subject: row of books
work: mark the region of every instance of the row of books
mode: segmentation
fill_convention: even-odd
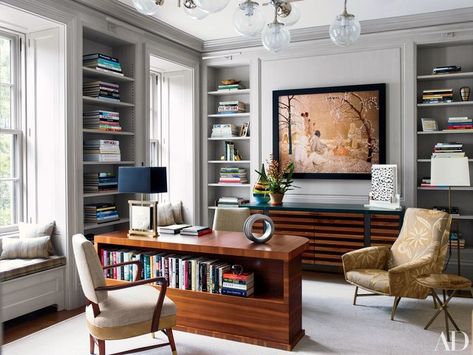
[[[83,161],[91,161],[108,162],[112,161],[115,162],[121,160],[121,156],[119,144],[119,140],[106,140],[101,139],[97,140],[89,140],[84,142],[83,157]]]
[[[120,131],[123,129],[120,125],[120,117],[119,112],[110,111],[102,110],[95,110],[93,111],[84,112],[83,117],[83,124],[84,128],[92,129],[96,129],[108,131]]]
[[[83,85],[83,95],[89,97],[110,101],[115,102],[120,102],[119,84],[117,84],[101,81],[92,81],[90,82],[85,82]]]
[[[443,103],[452,102],[453,100],[453,89],[435,89],[431,90],[423,90],[422,101],[424,103]]]
[[[180,255],[169,253],[143,252],[132,250],[114,250],[102,249],[100,257],[103,265],[108,265],[135,260],[140,260],[143,266],[141,277],[143,279],[147,279],[155,277],[165,277],[168,283],[168,287],[173,288],[219,294],[228,294],[247,297],[253,294],[254,288],[254,274],[235,275],[229,272],[231,268],[231,264],[219,260],[189,255]],[[132,281],[137,273],[138,269],[136,265],[128,265],[120,267],[104,270],[105,277],[125,281]]]
[[[233,124],[225,123],[227,124],[213,124],[211,135],[212,138],[227,138],[231,137],[238,136],[239,132],[240,132],[239,127]]]
[[[240,101],[236,100],[237,101],[223,101],[219,102],[218,111],[217,109],[218,113],[226,114],[231,113],[239,113],[246,112],[246,104]]]
[[[94,53],[88,54],[83,56],[83,66],[94,69],[100,71],[107,72],[123,76],[122,68],[120,63],[117,58],[100,53]]]
[[[85,223],[99,223],[97,224],[104,223],[119,220],[119,216],[116,204],[108,203],[95,203],[93,204],[86,204],[84,207],[84,219]]]
[[[220,197],[217,201],[217,207],[222,208],[237,208],[244,204],[249,203],[249,200],[244,198],[238,197]]]
[[[224,184],[244,184],[248,182],[246,168],[230,167],[224,167],[220,169],[220,174],[219,183]]]
[[[449,117],[448,120],[447,130],[455,130],[462,129],[460,130],[469,129],[473,129],[473,119],[468,117]]]
[[[224,160],[229,161],[234,161],[241,160],[239,155],[238,150],[235,146],[234,142],[225,142],[224,149]]]
[[[97,173],[84,173],[84,193],[92,193],[112,191],[116,191],[118,188],[118,180],[117,176],[113,173],[107,172],[101,172]]]

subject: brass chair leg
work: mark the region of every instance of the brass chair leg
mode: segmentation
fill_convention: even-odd
[[[433,305],[434,305],[434,309],[437,309],[437,303],[436,299],[432,293]]]
[[[401,299],[401,297],[395,297],[392,308],[391,319],[391,320],[395,320],[394,319],[397,309],[398,305]]]
[[[354,295],[353,304],[354,305],[356,305],[357,296],[358,294],[357,295],[358,290],[358,286],[356,286]]]

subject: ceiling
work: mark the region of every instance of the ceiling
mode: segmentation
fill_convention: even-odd
[[[154,17],[168,24],[205,41],[239,36],[233,27],[232,20],[233,14],[238,4],[244,0],[231,0],[228,6],[221,12],[210,15],[202,20],[193,20],[184,13],[183,8],[177,8],[178,0],[167,0]],[[472,0],[348,0],[348,12],[355,14],[359,20],[368,20],[432,12],[469,7],[473,5]],[[326,25],[330,24],[337,14],[341,13],[343,8],[343,0],[305,0],[297,3],[301,10],[302,16],[300,20],[293,28],[303,28]],[[269,22],[271,18],[271,7],[267,5],[264,9]],[[132,7],[132,0],[113,0],[118,1]],[[268,0],[257,0],[260,4]]]

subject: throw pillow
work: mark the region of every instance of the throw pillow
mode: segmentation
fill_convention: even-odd
[[[55,226],[55,222],[52,222],[44,224],[37,224],[20,222],[18,226],[19,230],[19,239],[28,238],[33,238],[47,236],[51,237]],[[54,249],[51,240],[49,242],[49,255],[54,255]]]
[[[172,204],[172,209],[174,220],[176,224],[183,224],[184,222],[182,214],[182,201],[179,201],[179,202]]]
[[[41,236],[43,237],[27,238],[6,238],[2,239],[2,251],[0,259],[13,259],[24,258],[28,259],[41,258],[48,258],[49,254],[48,250],[50,242],[50,236]]]
[[[176,224],[175,219],[174,221],[173,211],[172,207],[170,203],[165,203],[161,204],[158,204],[158,226],[166,226]]]

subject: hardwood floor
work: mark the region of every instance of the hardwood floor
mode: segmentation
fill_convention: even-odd
[[[3,343],[6,344],[48,327],[55,324],[77,315],[84,311],[84,307],[68,311],[61,311],[57,312],[55,307],[51,306],[17,318],[8,321],[3,323]]]

